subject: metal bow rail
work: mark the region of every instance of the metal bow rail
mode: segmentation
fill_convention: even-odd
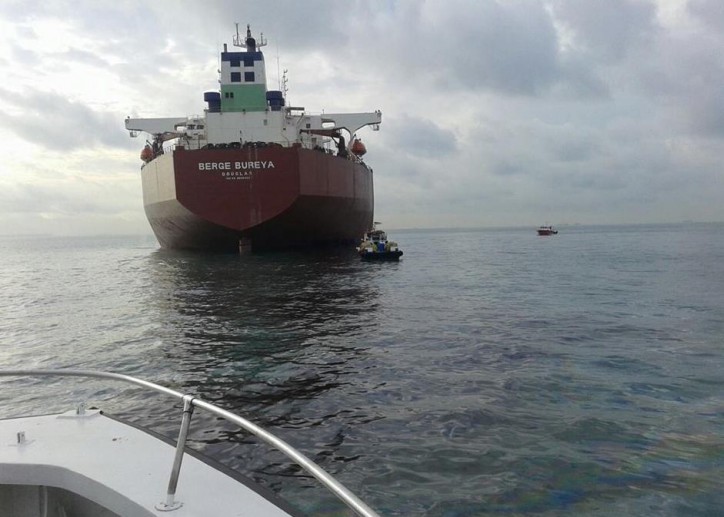
[[[35,377],[47,376],[78,377],[109,379],[138,385],[183,401],[182,419],[165,500],[157,504],[156,509],[171,512],[182,505],[175,497],[186,441],[193,411],[196,407],[204,409],[244,429],[278,450],[295,462],[314,477],[358,515],[362,517],[379,517],[379,515],[339,482],[308,458],[284,441],[246,419],[193,396],[181,393],[163,386],[127,375],[87,370],[69,370],[25,369],[21,370],[0,370],[0,377],[30,376]]]

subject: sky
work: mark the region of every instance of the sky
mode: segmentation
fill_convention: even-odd
[[[145,140],[128,136],[123,120],[130,117],[171,117],[203,114],[203,91],[218,89],[218,54],[235,32],[235,21],[264,34],[268,87],[278,90],[279,70],[288,69],[288,105],[304,106],[309,113],[383,111],[380,132],[363,130],[360,135],[368,150],[365,160],[375,171],[375,217],[386,229],[601,224],[673,223],[683,221],[724,221],[724,2],[720,0],[210,0],[139,1],[131,0],[64,1],[2,0],[0,12],[0,234],[143,234],[151,232],[143,212],[139,154]]]

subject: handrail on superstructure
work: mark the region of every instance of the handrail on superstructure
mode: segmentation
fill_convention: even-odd
[[[378,517],[380,516],[344,486],[311,460],[284,441],[248,420],[195,397],[181,393],[163,386],[127,375],[89,370],[18,369],[20,370],[0,370],[0,377],[23,376],[53,376],[99,378],[131,383],[181,400],[184,404],[181,426],[165,501],[157,505],[157,509],[170,511],[181,506],[175,499],[175,493],[186,443],[186,439],[194,407],[202,408],[244,429],[277,449],[313,476],[358,515],[362,517]]]

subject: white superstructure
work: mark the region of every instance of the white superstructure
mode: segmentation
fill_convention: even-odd
[[[229,52],[225,43],[221,54],[220,79],[220,92],[209,91],[203,94],[207,107],[203,116],[160,118],[127,118],[125,122],[126,129],[135,137],[140,131],[152,135],[156,153],[164,141],[177,138],[179,144],[190,150],[219,146],[241,147],[246,144],[272,144],[287,147],[297,144],[305,148],[326,147],[335,142],[338,152],[346,153],[346,143],[352,142],[358,130],[368,125],[377,130],[381,121],[381,112],[328,114],[312,115],[305,113],[304,108],[287,107],[284,92],[275,90],[267,90],[264,56],[258,48],[266,44],[262,36],[260,44],[252,37],[249,27],[245,40],[239,36],[237,24],[237,33],[234,39],[234,45],[245,50],[240,52]],[[340,131],[348,133],[346,142]],[[349,158],[356,159],[353,153]]]

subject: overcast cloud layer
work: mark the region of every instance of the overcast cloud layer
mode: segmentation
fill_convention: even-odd
[[[218,51],[231,40],[234,20],[264,34],[270,43],[265,49],[270,89],[278,86],[278,69],[289,69],[289,102],[313,113],[383,110],[382,131],[361,134],[368,148],[366,160],[375,170],[376,218],[390,228],[465,226],[506,226],[577,223],[633,223],[724,220],[724,182],[721,163],[724,152],[724,4],[721,0],[493,0],[221,1],[5,1],[0,4],[0,112],[0,233],[150,233],[143,211],[139,172],[142,139],[130,139],[122,126],[125,116],[183,116],[203,113],[203,91],[217,88]]]

